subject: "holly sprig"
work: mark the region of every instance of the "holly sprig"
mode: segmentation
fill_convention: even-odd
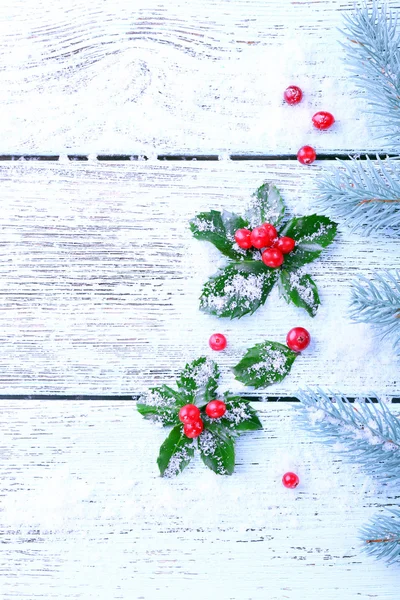
[[[278,283],[281,294],[287,302],[305,309],[311,317],[315,317],[320,301],[316,284],[308,274],[304,274],[303,267],[318,258],[323,250],[334,240],[338,225],[325,216],[314,214],[302,217],[295,217],[285,222],[285,206],[282,196],[274,184],[266,182],[253,194],[250,204],[243,217],[225,210],[200,213],[190,221],[190,229],[196,239],[211,242],[230,262],[204,284],[200,300],[200,310],[219,317],[240,318],[247,314],[252,314],[265,302],[274,285]],[[237,229],[257,227],[266,222],[276,226],[279,235],[293,238],[297,242],[294,250],[286,256],[282,267],[270,268],[261,261],[261,252],[256,249],[244,250],[236,244],[234,236]]]
[[[164,426],[172,426],[172,429],[160,449],[157,461],[161,476],[170,477],[178,475],[189,463],[193,457],[197,445],[202,461],[212,470],[219,475],[232,475],[235,464],[235,438],[242,432],[262,429],[262,425],[255,411],[245,399],[226,392],[222,395],[227,410],[221,418],[213,419],[207,416],[205,408],[209,402],[217,398],[217,390],[220,373],[216,363],[205,357],[200,357],[185,366],[176,382],[178,391],[166,385],[152,388],[138,400],[137,409],[142,416]],[[185,435],[183,425],[179,419],[179,409],[188,404],[195,404],[200,410],[204,429],[197,439],[191,439]]]

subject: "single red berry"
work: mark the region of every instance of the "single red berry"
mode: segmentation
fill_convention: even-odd
[[[307,165],[311,164],[315,161],[316,157],[316,153],[314,149],[310,146],[302,146],[304,147],[300,148],[297,154],[297,158],[300,163],[303,164]]]
[[[300,481],[298,475],[292,472],[288,472],[283,475],[282,480],[283,485],[287,488],[291,488],[292,489],[297,487]]]
[[[251,232],[250,230],[243,228],[245,229],[238,229],[235,233],[234,237],[237,244],[240,248],[245,249],[250,249],[252,246],[251,239],[250,241]]]
[[[217,351],[221,351],[225,349],[227,345],[227,340],[225,336],[223,334],[219,333],[214,333],[209,339],[209,345],[211,349]]]
[[[216,418],[220,418],[225,414],[226,410],[226,405],[223,401],[217,400],[213,400],[208,403],[205,410],[207,415],[211,418],[216,419]]]
[[[202,432],[204,428],[204,426],[203,422],[200,418],[199,420],[193,423],[186,423],[184,426],[184,434],[189,438],[195,438],[199,436]]]
[[[253,246],[258,249],[260,249],[266,246],[269,240],[269,238],[268,234],[264,228],[262,227],[264,226],[260,226],[254,228],[251,233],[251,237],[250,237],[252,245]]]
[[[293,85],[291,85],[285,90],[283,95],[285,100],[289,105],[293,105],[298,104],[302,100],[303,94],[302,90],[297,86]]]
[[[319,111],[313,115],[312,120],[313,124],[317,129],[321,130],[325,130],[329,128],[334,124],[335,120],[334,116],[330,113],[325,111]]]
[[[283,253],[277,248],[267,248],[262,254],[262,261],[268,266],[272,268],[276,268],[282,265],[284,261]]]
[[[267,240],[265,246],[267,247],[271,247],[277,238],[278,234],[276,229],[272,224],[268,223],[265,223],[261,225],[261,226],[265,232],[267,237]]]
[[[293,251],[294,248],[296,243],[294,239],[289,237],[284,236],[282,237],[277,239],[272,247],[277,248],[283,253],[281,254],[288,254]]]
[[[292,350],[296,352],[300,352],[308,347],[310,343],[311,339],[309,332],[305,329],[301,327],[295,327],[288,332],[286,339],[287,346]]]
[[[188,404],[180,408],[178,415],[180,421],[185,424],[189,423],[193,423],[198,421],[200,417],[200,411],[198,407],[192,404]]]

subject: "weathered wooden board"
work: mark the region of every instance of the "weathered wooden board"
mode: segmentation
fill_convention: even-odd
[[[126,599],[165,600],[213,598],[244,600],[270,600],[314,598],[353,600],[359,597],[395,600],[398,583],[397,566],[388,567],[361,554],[358,528],[395,499],[391,491],[380,489],[355,467],[344,464],[338,457],[293,427],[294,408],[285,404],[258,404],[265,430],[242,436],[237,443],[237,472],[230,478],[216,476],[197,461],[175,480],[162,480],[158,475],[155,457],[166,432],[143,420],[136,412],[134,402],[1,401],[0,536],[0,585],[2,599]],[[296,490],[286,490],[279,481],[287,468],[297,469],[302,483]]]
[[[281,189],[290,211],[301,215],[315,212],[315,179],[321,167],[306,168],[294,162],[241,163],[224,161],[212,163],[187,162],[179,163],[43,163],[21,162],[0,165],[2,197],[0,279],[0,385],[2,394],[135,394],[161,382],[172,384],[183,364],[205,353],[217,359],[223,370],[222,384],[238,391],[250,391],[234,380],[229,370],[252,344],[268,339],[284,342],[288,329],[301,324],[310,330],[314,343],[296,362],[291,373],[282,384],[267,389],[273,394],[294,394],[301,386],[316,385],[353,394],[375,392],[382,394],[398,394],[398,366],[389,340],[378,343],[367,325],[353,325],[347,317],[350,283],[355,275],[398,266],[400,241],[382,237],[363,238],[342,230],[337,242],[308,268],[318,284],[323,304],[314,320],[301,310],[287,305],[274,290],[264,307],[239,321],[220,320],[198,312],[198,300],[203,282],[224,262],[210,244],[192,239],[187,221],[201,210],[224,207],[241,213],[254,190],[266,180],[274,180]],[[217,330],[228,336],[229,348],[221,354],[208,349],[208,337]]]
[[[368,133],[364,99],[359,96],[345,71],[338,27],[343,27],[342,13],[353,9],[353,0],[179,0],[165,4],[155,0],[92,0],[90,4],[75,0],[3,0],[0,9],[0,120],[1,152],[12,154],[20,152],[120,153],[153,155],[168,152],[292,153],[308,142],[321,152],[343,150],[353,152],[377,147]],[[331,131],[323,133],[312,130],[310,118],[318,110],[331,110],[338,121]],[[301,85],[305,93],[305,101],[295,108],[282,104],[282,92],[291,82]],[[397,8],[397,0],[389,0],[388,5]]]

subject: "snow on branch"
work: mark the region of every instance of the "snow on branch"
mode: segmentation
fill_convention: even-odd
[[[393,337],[393,347],[396,354],[400,354],[400,271],[391,272],[387,270],[379,272],[374,272],[372,281],[360,275],[353,283],[351,295],[350,316],[355,322],[371,323],[378,331],[381,338],[388,336]]]
[[[382,481],[400,481],[400,420],[391,413],[387,404],[375,398],[368,398],[354,403],[349,401],[345,396],[338,394],[327,394],[320,390],[315,391],[307,390],[297,393],[300,404],[295,405],[298,409],[298,417],[303,428],[311,433],[321,441],[333,446],[333,450],[346,455],[351,461],[359,463],[368,474],[377,477]]]

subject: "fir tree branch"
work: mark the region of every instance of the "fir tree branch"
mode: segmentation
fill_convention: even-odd
[[[360,463],[366,472],[385,481],[400,481],[400,420],[391,413],[387,405],[382,401],[373,402],[371,398],[356,404],[350,402],[345,396],[338,394],[333,394],[329,396],[321,390],[314,391],[308,390],[299,392],[297,396],[300,401],[298,417],[304,429],[308,431],[325,443],[332,445],[335,451],[345,454],[354,462]]]
[[[353,282],[350,309],[350,316],[354,322],[359,322],[370,323],[378,329],[381,338],[388,336],[393,337],[393,347],[396,353],[400,355],[400,271],[391,272],[387,270],[379,273],[373,273],[373,280],[369,280],[362,276],[358,276],[358,279]]]
[[[385,515],[379,515],[375,520],[371,520],[361,531],[361,538],[364,543],[364,549],[368,554],[380,559],[384,559],[390,564],[400,559],[400,510],[391,510]]]
[[[377,1],[373,0],[371,9],[365,4],[351,15],[344,15],[346,27],[344,33],[348,40],[344,46],[346,50],[346,61],[358,87],[362,88],[368,96],[369,110],[375,117],[373,124],[378,138],[384,139],[384,146],[400,149],[400,38],[397,25],[397,17],[384,4],[379,8]]]
[[[319,197],[318,202],[323,210],[335,218],[343,219],[354,231],[358,230],[366,234],[377,231],[400,235],[400,164],[397,160],[388,158],[383,161],[377,156],[377,164],[368,158],[364,161],[353,159],[349,161],[339,161],[342,168],[330,170],[318,180]]]

